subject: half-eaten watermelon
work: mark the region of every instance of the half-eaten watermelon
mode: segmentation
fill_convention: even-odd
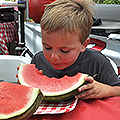
[[[45,97],[44,96],[44,100],[53,102],[57,102],[71,99],[80,92],[78,92],[78,87],[79,87],[85,82],[84,78],[89,75],[81,73],[79,73],[76,75],[71,77],[65,76],[61,78],[56,78],[54,77],[50,78],[45,75],[43,75],[39,74],[39,70],[36,68],[34,64],[20,64],[18,74],[18,79],[20,84],[33,87],[35,88],[39,88],[42,92]]]
[[[34,88],[18,84],[11,83],[5,82],[0,82],[0,120],[7,120],[5,119],[13,120],[24,120],[28,118],[32,115],[33,115],[33,114],[39,106],[42,101],[43,97],[42,92],[41,94],[40,89],[36,88]]]

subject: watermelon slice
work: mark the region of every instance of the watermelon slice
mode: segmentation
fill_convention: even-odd
[[[24,120],[30,117],[36,110],[39,106],[43,98],[43,96],[39,89],[25,86],[17,84],[5,82],[0,82],[0,120],[6,120],[4,119],[15,120]]]
[[[18,74],[18,79],[20,84],[33,87],[35,88],[39,88],[42,92],[45,97],[44,96],[44,100],[55,102],[66,100],[73,98],[77,93],[78,95],[78,90],[77,88],[81,86],[85,81],[84,78],[89,75],[85,74],[79,73],[78,74],[72,77],[69,77],[65,75],[63,78],[56,78],[54,77],[50,78],[45,75],[41,75],[38,70],[35,66],[34,64],[20,64]]]

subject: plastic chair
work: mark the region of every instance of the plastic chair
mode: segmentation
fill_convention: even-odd
[[[0,80],[2,80],[10,82],[17,82],[16,74],[18,73],[17,67],[21,64],[19,63],[25,63],[29,64],[31,60],[29,58],[21,56],[17,56],[7,55],[0,55]]]

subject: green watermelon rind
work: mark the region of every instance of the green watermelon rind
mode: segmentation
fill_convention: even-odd
[[[18,114],[20,115],[16,115],[12,117],[6,119],[13,120],[25,120],[31,117],[38,108],[43,99],[43,95],[38,95],[36,99],[29,109],[28,108],[25,112]],[[5,119],[0,119],[1,120],[7,120]]]
[[[74,89],[72,89],[68,92],[67,90],[66,93],[61,94],[52,96],[50,95],[45,95],[44,100],[45,101],[50,102],[48,101],[53,102],[58,102],[65,101],[69,100],[73,98],[74,99],[76,95],[80,94],[79,93],[78,88],[84,84],[85,82],[84,78],[88,76],[87,74],[84,74],[80,80],[80,83],[76,85]]]
[[[79,94],[79,91],[76,89],[68,93],[57,96],[46,96],[44,97],[44,101],[49,102],[56,102],[67,101],[73,99],[75,99],[75,96]]]
[[[28,106],[26,106],[22,109],[14,112],[11,114],[5,115],[7,114],[0,114],[0,120],[4,120],[8,119],[11,120],[15,120],[22,119],[23,120],[30,117],[32,114],[33,116],[33,114],[39,106],[43,99],[43,95],[40,90],[41,89],[35,88],[33,90],[30,98],[31,98],[29,102],[27,103],[30,103],[26,105]]]
[[[43,99],[43,95],[41,94],[42,95],[38,95],[34,103],[33,102],[33,106],[32,104],[31,107],[26,111],[18,116],[15,116],[11,118],[8,119],[11,120],[16,120],[20,119],[21,120],[25,120],[31,117],[38,108]]]

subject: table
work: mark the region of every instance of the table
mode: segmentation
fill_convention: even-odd
[[[0,23],[0,55],[4,55],[2,54],[6,55],[10,54],[9,53],[8,49],[5,43],[8,42],[18,43],[19,41],[18,33],[18,29],[16,21],[12,22],[10,22]]]
[[[99,99],[83,100],[79,100],[75,109],[72,111],[68,113],[58,114],[54,114],[50,115],[50,114],[39,115],[35,115],[31,116],[28,120],[120,120],[120,97],[111,97],[109,98]]]

